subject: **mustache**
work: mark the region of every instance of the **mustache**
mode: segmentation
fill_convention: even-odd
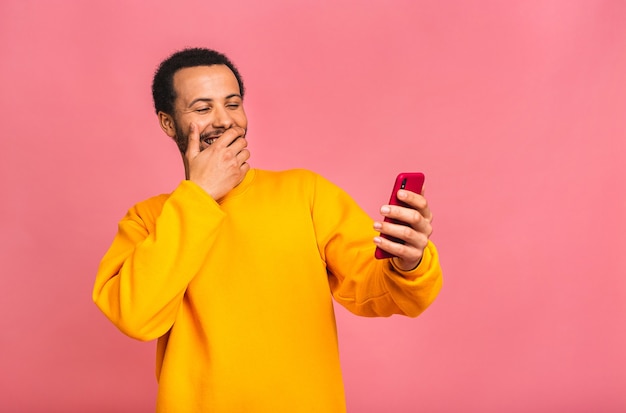
[[[201,141],[208,138],[215,138],[220,136],[227,130],[224,128],[219,128],[221,129],[216,129],[208,132],[200,133],[199,137]]]
[[[177,127],[176,130],[177,131],[175,139],[174,139],[177,145],[179,150],[182,154],[186,153],[188,145],[188,137],[190,136]],[[227,131],[230,128],[218,128],[207,132],[203,132],[199,134],[200,141],[202,141],[213,138],[217,138]],[[243,136],[246,137],[247,130],[245,130]]]

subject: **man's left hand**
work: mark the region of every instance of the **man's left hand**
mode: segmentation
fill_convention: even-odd
[[[404,225],[381,221],[374,223],[374,229],[384,234],[403,240],[404,244],[381,237],[375,237],[374,242],[380,248],[394,255],[394,263],[399,269],[407,271],[416,268],[421,261],[424,250],[433,231],[431,225],[433,217],[425,197],[419,194],[406,190],[399,190],[397,194],[399,200],[406,203],[408,207],[389,205],[382,206],[380,210],[381,215],[403,222],[409,225]]]

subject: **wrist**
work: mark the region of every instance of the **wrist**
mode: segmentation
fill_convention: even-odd
[[[402,260],[397,257],[393,257],[392,260],[393,266],[397,269],[401,271],[407,272],[412,271],[418,268],[422,260],[420,256],[420,259],[416,261],[407,262]]]

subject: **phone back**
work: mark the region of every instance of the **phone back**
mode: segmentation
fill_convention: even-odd
[[[404,172],[397,175],[390,197],[389,205],[396,205],[408,207],[408,205],[398,199],[397,194],[398,190],[403,189],[420,194],[422,193],[425,177],[423,173],[419,172]],[[379,259],[390,258],[395,256],[377,247],[375,253],[375,258]],[[385,234],[380,234],[382,237],[398,243],[404,243],[404,241]],[[384,221],[404,225],[409,225],[403,222],[385,217]]]

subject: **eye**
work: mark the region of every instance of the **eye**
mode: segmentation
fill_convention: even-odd
[[[201,107],[203,108],[199,108],[195,110],[195,112],[200,113],[205,113],[209,111],[210,109],[210,107]]]
[[[240,107],[240,103],[228,103],[226,106],[227,108],[232,109],[236,109]]]

